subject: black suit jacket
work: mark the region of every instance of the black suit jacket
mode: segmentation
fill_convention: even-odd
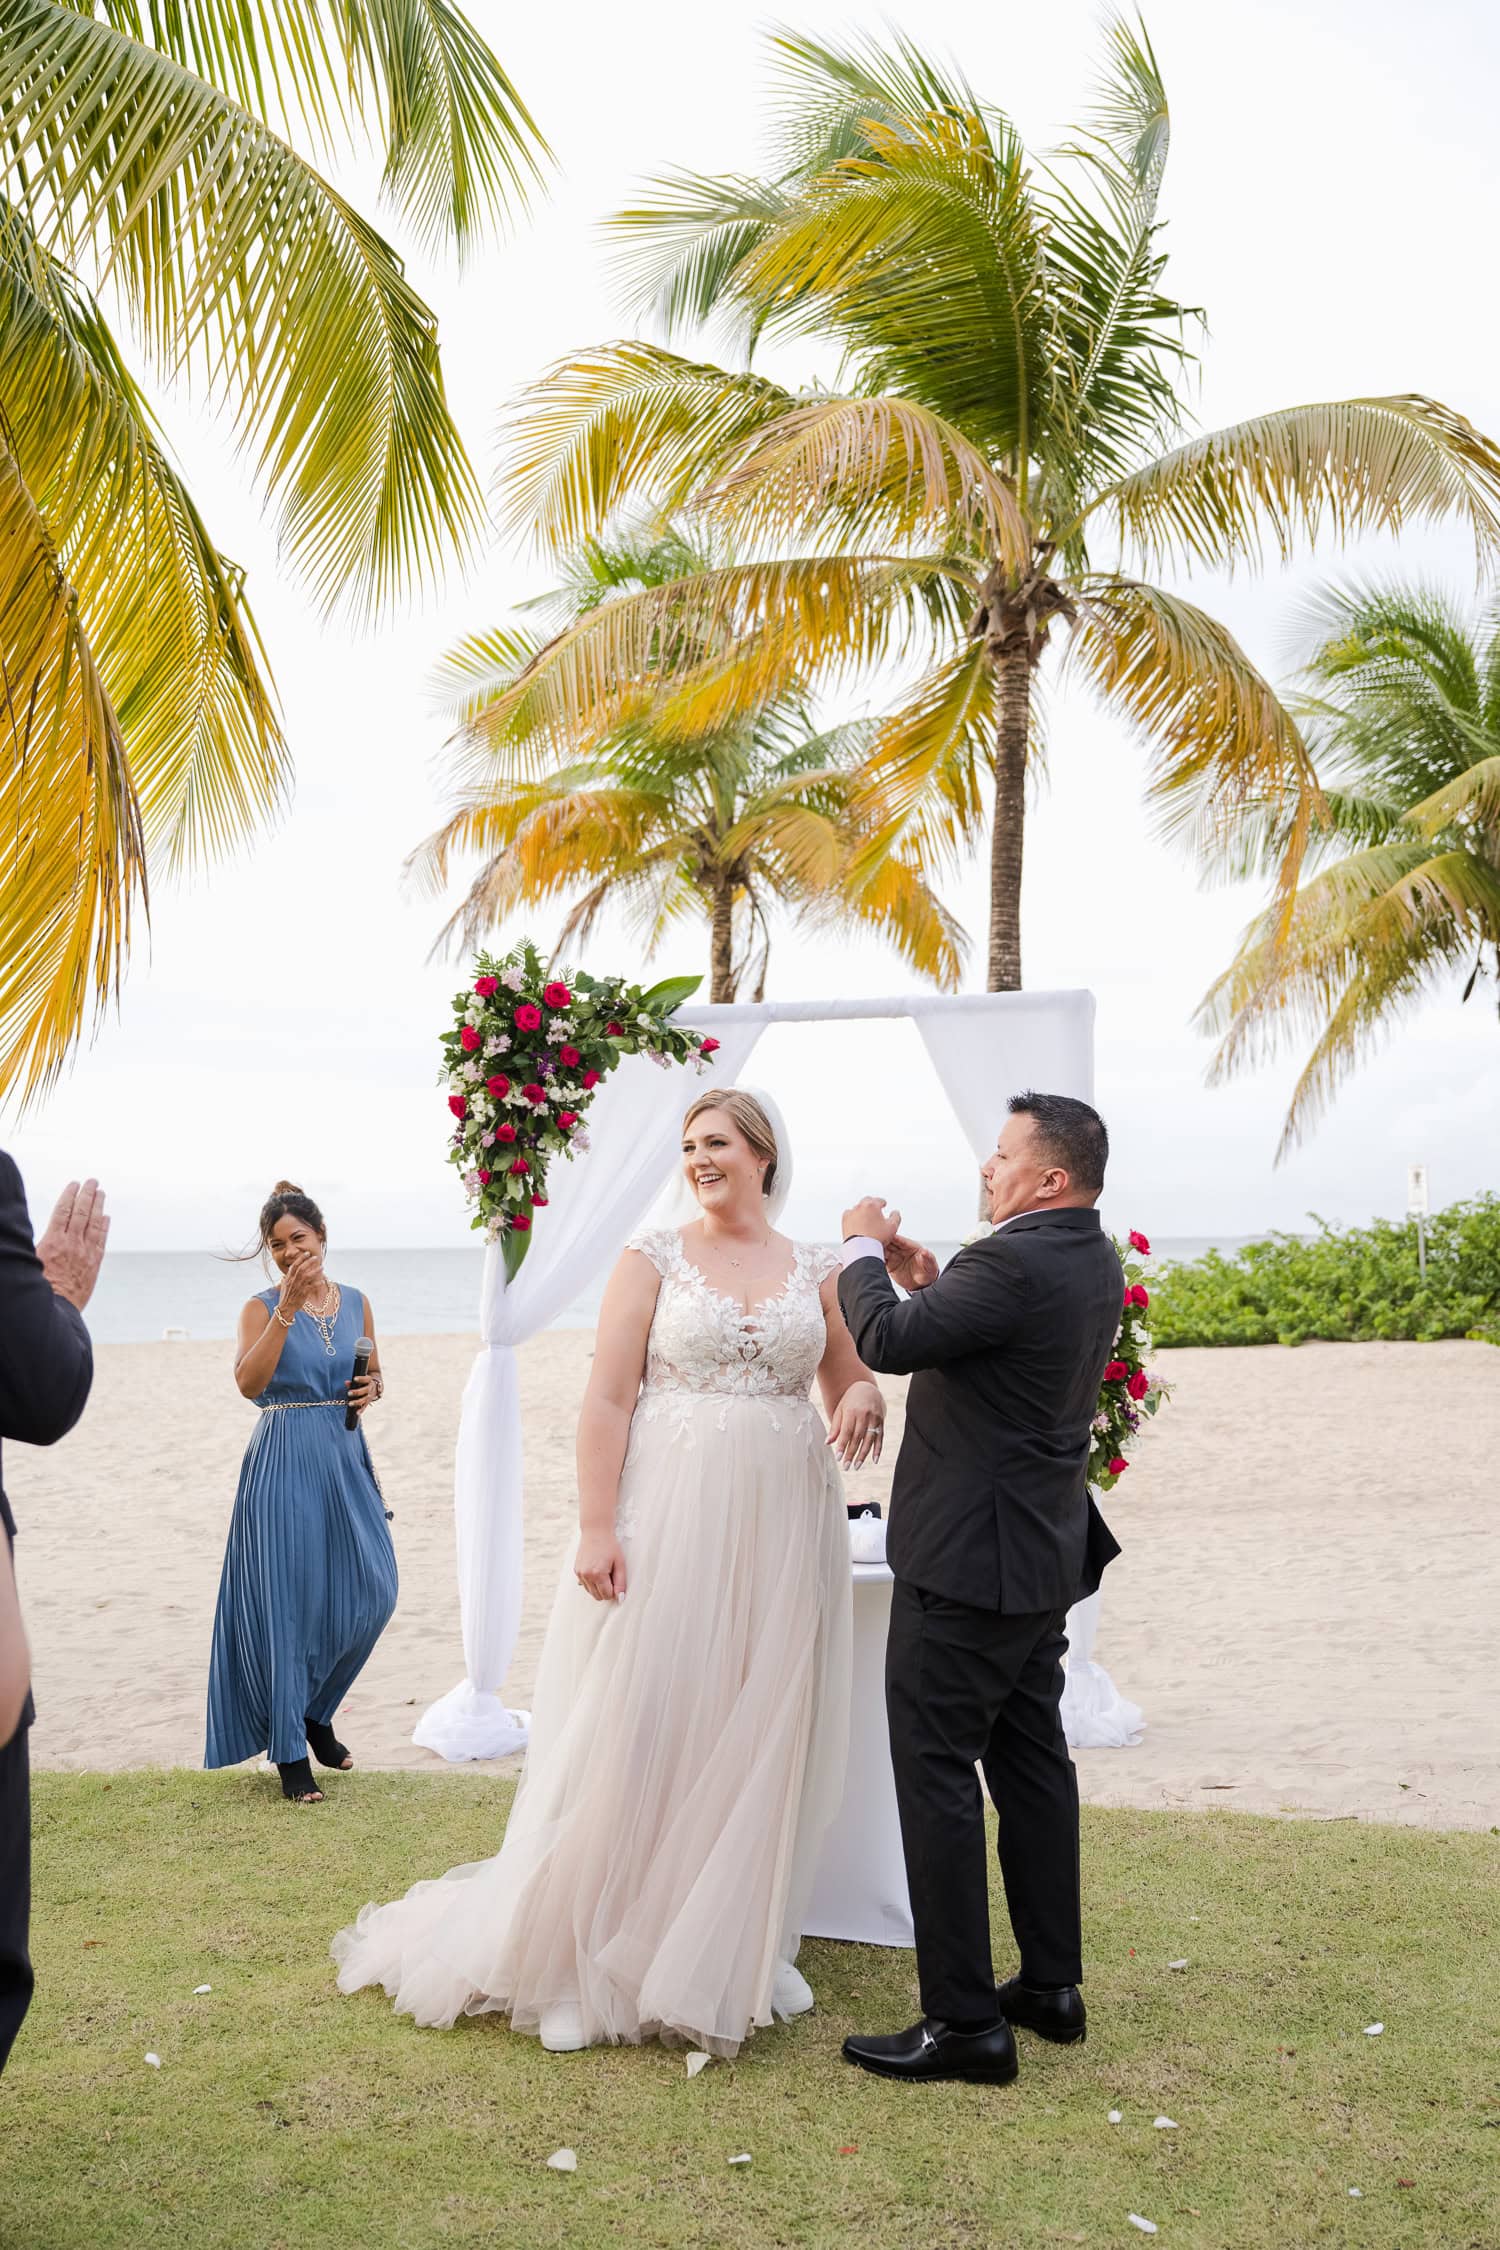
[[[874,1372],[911,1374],[904,1440],[894,1475],[887,1552],[895,1576],[949,1599],[1010,1614],[1061,1609],[1097,1587],[1104,1566],[1119,1550],[1087,1492],[1086,1469],[1100,1385],[1120,1325],[1124,1282],[1118,1258],[1095,1210],[1072,1208],[1023,1216],[959,1252],[934,1284],[902,1301],[879,1259],[857,1259],[840,1277],[840,1302],[862,1359]]]
[[[79,1310],[54,1292],[37,1257],[22,1182],[12,1158],[0,1152],[0,1437],[40,1446],[54,1443],[73,1427],[83,1411],[92,1381],[92,1352],[87,1330]],[[9,1540],[14,1538],[15,1524],[0,1478],[0,1526]],[[21,1723],[30,1721],[30,1699]]]

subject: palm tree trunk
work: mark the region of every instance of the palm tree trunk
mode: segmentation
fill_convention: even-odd
[[[736,996],[732,953],[733,929],[733,891],[728,883],[715,884],[711,894],[711,1003],[731,1003]]]
[[[988,989],[993,992],[1019,990],[1022,984],[1020,920],[1031,665],[1024,639],[1017,638],[995,651],[999,712],[996,740],[994,813],[992,830]]]

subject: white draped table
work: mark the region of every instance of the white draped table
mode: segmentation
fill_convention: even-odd
[[[887,1563],[852,1564],[854,1612],[850,1747],[844,1800],[826,1839],[805,1924],[804,1935],[910,1948],[913,1932],[891,1761],[884,1689],[885,1651],[894,1579]]]

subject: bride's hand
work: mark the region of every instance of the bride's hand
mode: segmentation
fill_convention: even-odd
[[[609,1601],[622,1598],[626,1590],[626,1567],[623,1553],[614,1532],[583,1533],[575,1562],[575,1576],[580,1586],[598,1601]]]
[[[874,1383],[859,1382],[851,1385],[840,1400],[832,1418],[827,1443],[834,1448],[841,1465],[847,1469],[859,1469],[868,1460],[878,1462],[881,1454],[885,1416],[884,1399]]]

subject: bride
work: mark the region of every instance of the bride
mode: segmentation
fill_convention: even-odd
[[[772,1227],[785,1192],[786,1161],[766,1104],[745,1091],[724,1088],[699,1097],[683,1123],[683,1172],[702,1215],[690,1225],[635,1237],[607,1284],[578,1436],[580,1539],[558,1589],[539,1667],[527,1761],[499,1856],[422,1883],[386,1907],[368,1906],[333,1942],[343,1991],[378,1983],[422,2025],[498,2010],[553,2051],[659,2036],[731,2057],[754,2029],[811,2008],[814,1998],[794,1964],[823,1834],[842,1798],[847,1739],[852,1589],[845,1512],[834,1456],[851,1468],[880,1455],[884,1404],[846,1329],[836,1296],[837,1252],[792,1243]],[[827,1432],[808,1396],[815,1375],[830,1419]]]

